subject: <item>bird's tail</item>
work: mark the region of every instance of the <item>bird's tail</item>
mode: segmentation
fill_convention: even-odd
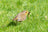
[[[17,18],[14,18],[13,21],[17,20]]]

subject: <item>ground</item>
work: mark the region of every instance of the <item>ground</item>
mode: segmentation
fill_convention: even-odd
[[[47,32],[48,30],[48,0],[0,0],[0,32]],[[15,21],[12,22],[12,20],[16,15],[22,11],[24,11],[25,10],[30,12],[30,17],[27,16],[27,19],[23,21],[20,23],[21,22],[17,23],[16,27],[15,25]],[[6,26],[9,25],[8,27]],[[11,22],[11,26],[10,24]],[[13,24],[13,22],[14,22],[14,23]]]

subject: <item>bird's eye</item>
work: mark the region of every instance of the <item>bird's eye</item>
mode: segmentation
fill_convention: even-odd
[[[25,13],[27,13],[26,11]]]

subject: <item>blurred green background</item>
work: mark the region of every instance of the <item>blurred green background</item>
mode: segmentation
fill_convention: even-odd
[[[48,0],[0,0],[0,32],[48,32]],[[7,26],[11,21],[12,23],[12,19],[20,12],[24,10],[28,10],[30,13],[31,11],[30,16],[31,17],[26,17],[28,18],[21,23],[19,24],[18,22],[18,25],[14,26],[13,25],[8,27],[4,27]]]

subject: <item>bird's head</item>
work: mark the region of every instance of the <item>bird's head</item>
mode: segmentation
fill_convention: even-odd
[[[26,16],[28,14],[29,17],[30,13],[29,11],[28,11],[22,11]]]
[[[26,11],[22,11],[22,13],[24,13],[26,15],[30,12]]]

